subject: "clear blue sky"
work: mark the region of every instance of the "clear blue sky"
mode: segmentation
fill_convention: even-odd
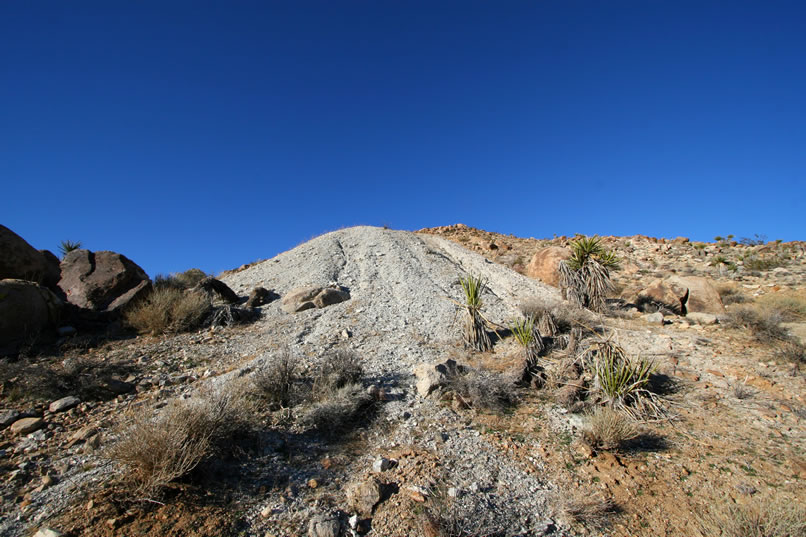
[[[493,231],[538,237],[576,233],[661,236],[711,240],[715,235],[764,233],[771,239],[806,239],[806,2],[744,1],[403,1],[115,2],[10,0],[0,3],[0,220],[38,248],[56,249],[61,239],[81,240],[90,250],[118,250],[152,274],[196,267],[215,272],[279,253],[325,231],[362,223],[410,230],[459,222]]]

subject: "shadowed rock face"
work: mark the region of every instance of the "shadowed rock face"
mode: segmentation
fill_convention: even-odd
[[[22,344],[31,338],[35,338],[44,330],[48,328],[55,328],[58,321],[62,303],[50,290],[36,283],[15,279],[0,280],[0,355],[13,354],[17,352]]]
[[[64,291],[68,302],[79,307],[97,311],[120,308],[141,293],[146,291],[151,282],[144,270],[123,255],[110,251],[92,252],[88,250],[74,250],[66,255],[61,264],[61,279],[58,286]],[[123,301],[117,300],[124,296],[129,299]]]
[[[50,288],[56,288],[60,275],[59,262],[57,257],[47,250],[39,251],[34,248],[18,235],[4,226],[0,225],[0,275],[0,279],[18,279],[31,281],[42,284]]]

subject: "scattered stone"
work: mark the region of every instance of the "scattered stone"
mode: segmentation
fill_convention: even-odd
[[[22,417],[22,414],[16,410],[12,409],[8,410],[0,411],[0,429],[7,427]]]
[[[456,487],[450,487],[447,491],[448,496],[452,498],[461,498],[464,494],[462,490]]]
[[[405,488],[409,497],[413,500],[419,503],[423,503],[429,495],[428,490],[420,486],[412,485]]]
[[[250,294],[244,307],[251,308],[258,307],[269,303],[280,297],[277,294],[264,288],[259,286],[254,288]]]
[[[91,426],[85,426],[85,427],[77,431],[71,435],[69,439],[72,444],[76,443],[83,442],[96,435],[98,431],[95,427]]]
[[[464,366],[458,365],[456,361],[449,359],[444,362],[435,364],[420,364],[414,368],[414,373],[417,379],[416,384],[417,393],[422,397],[426,397],[438,388],[445,385],[450,376],[455,376],[463,372]]]
[[[382,457],[375,459],[372,468],[373,472],[380,473],[385,471],[393,467],[396,463],[396,461],[392,460]]]
[[[348,300],[350,296],[349,292],[343,288],[333,287],[306,287],[295,289],[289,292],[282,300],[282,304],[281,308],[287,313],[294,313],[315,308],[322,308]]]
[[[360,482],[348,488],[347,493],[347,501],[352,510],[364,517],[371,517],[375,506],[381,501],[382,495],[382,491],[381,482],[371,477],[370,479]]]
[[[713,325],[718,323],[718,319],[716,315],[708,313],[698,312],[692,312],[687,314],[686,319],[700,325]]]
[[[48,528],[40,528],[34,535],[33,537],[62,537],[63,534],[59,531]]]
[[[307,483],[308,487],[312,489],[315,489],[319,487],[320,483],[316,478],[311,478]]]
[[[240,299],[236,293],[227,285],[223,282],[215,278],[209,277],[203,280],[196,285],[195,289],[205,292],[209,296],[214,294],[224,301],[231,304],[237,303]]]
[[[338,519],[334,516],[322,515],[316,515],[310,520],[308,528],[308,537],[338,537],[341,532],[341,526]]]
[[[129,393],[135,389],[135,385],[118,379],[108,379],[101,384],[101,388],[113,393],[113,394],[118,395]]]
[[[75,407],[80,404],[81,400],[74,396],[67,396],[51,403],[49,406],[49,411],[52,413],[56,413],[63,412]]]
[[[16,421],[10,427],[11,432],[15,434],[24,435],[37,431],[45,425],[45,421],[41,418],[35,417],[30,417],[26,418],[23,418]]]
[[[647,314],[642,316],[642,319],[646,322],[650,324],[663,325],[664,321],[664,315],[660,312],[654,312],[656,313]]]

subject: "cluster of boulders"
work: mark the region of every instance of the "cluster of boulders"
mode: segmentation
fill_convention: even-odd
[[[697,276],[687,276],[671,275],[665,278],[658,278],[645,285],[635,284],[624,289],[619,298],[622,304],[628,308],[633,307],[637,310],[651,314],[661,314],[685,316],[695,322],[709,324],[716,321],[718,316],[725,314],[725,308],[718,292],[709,278]],[[569,259],[573,253],[567,248],[556,246],[549,246],[536,251],[526,268],[526,275],[556,287],[560,286],[559,267],[560,262]],[[684,239],[674,239],[678,242]]]
[[[152,281],[142,268],[122,254],[110,251],[93,252],[85,249],[78,249],[68,252],[61,261],[52,253],[46,250],[37,250],[10,229],[0,225],[0,335],[0,356],[18,353],[21,348],[48,335],[54,336],[75,333],[75,327],[92,329],[105,327],[119,319],[122,313],[153,290]],[[322,308],[351,298],[348,290],[335,285],[323,287],[305,287],[292,290],[283,298],[282,309],[290,314],[313,308]],[[224,283],[214,278],[205,278],[195,288],[218,298],[229,304],[241,303],[241,298]],[[279,298],[278,294],[259,286],[253,290],[245,305],[250,310],[269,303]]]

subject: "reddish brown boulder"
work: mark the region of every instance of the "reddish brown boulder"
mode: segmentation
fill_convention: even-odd
[[[21,237],[5,226],[0,225],[0,272],[0,279],[20,279],[42,284],[50,288],[56,288],[60,275],[58,258],[48,250],[39,251],[34,248]]]
[[[150,280],[142,268],[121,254],[109,251],[93,252],[81,249],[68,252],[61,264],[61,279],[58,286],[64,291],[68,302],[82,308],[98,311],[123,308],[129,301],[145,293],[150,285]]]
[[[541,281],[552,286],[559,287],[560,281],[558,268],[559,262],[569,259],[573,253],[569,249],[556,246],[550,246],[541,249],[536,252],[531,259],[526,269],[526,275]]]
[[[645,288],[635,293],[634,289],[628,289],[622,294],[622,298],[639,306],[649,304],[662,307],[678,314],[683,314],[697,312],[717,315],[725,313],[725,308],[718,293],[708,278],[702,277],[683,277],[674,275],[663,279],[655,279]]]

